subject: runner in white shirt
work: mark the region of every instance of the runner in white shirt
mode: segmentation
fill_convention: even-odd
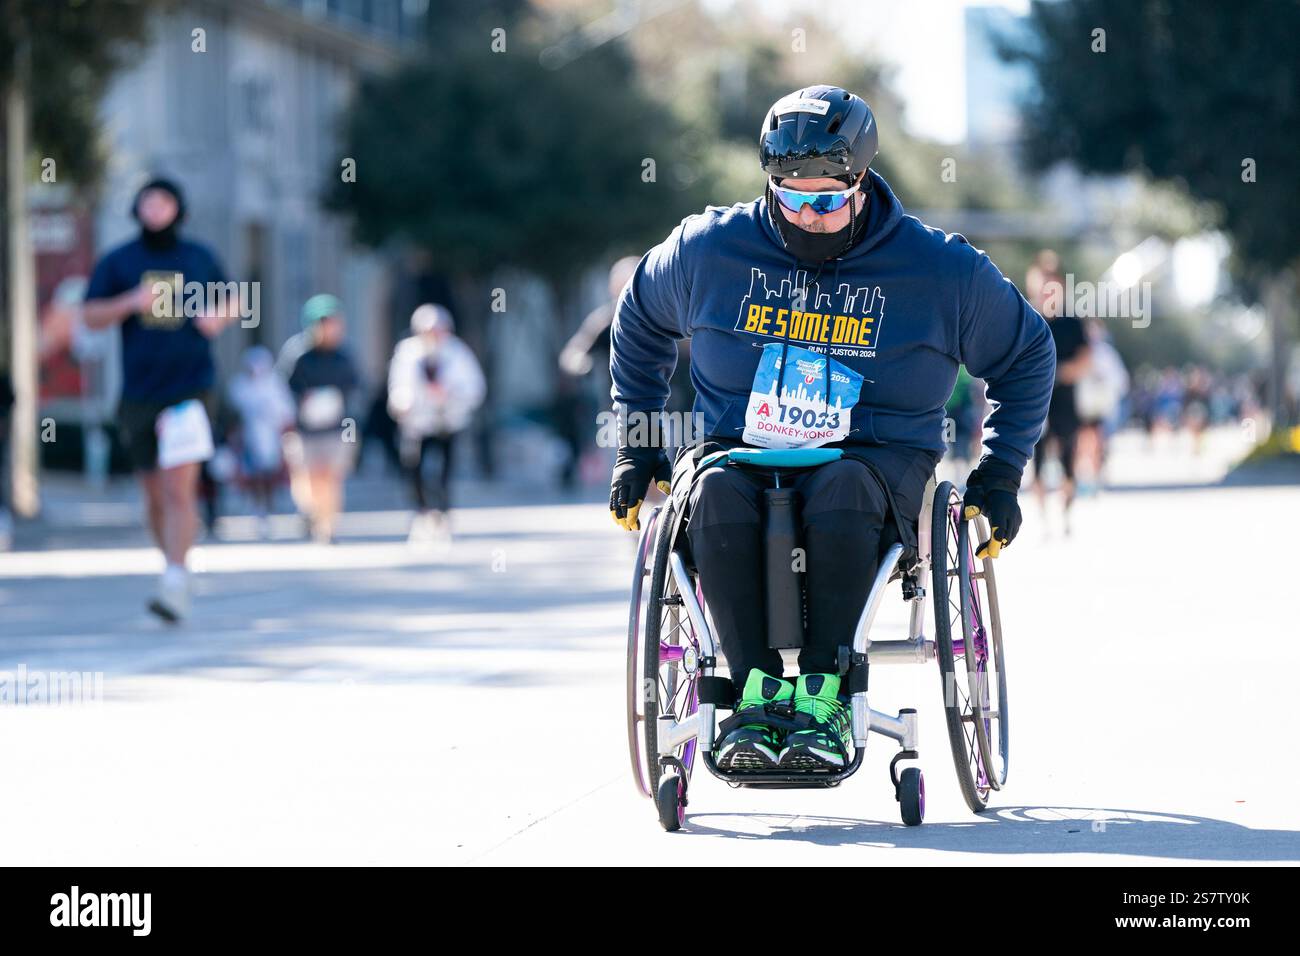
[[[452,314],[441,305],[425,304],[416,309],[411,318],[412,335],[397,344],[389,369],[389,410],[399,427],[401,458],[411,480],[418,511],[411,529],[411,541],[446,540],[449,536],[450,484],[455,436],[466,428],[486,395],[486,384],[479,364],[471,349],[455,335]],[[429,480],[425,473],[429,457],[436,454],[439,464],[436,478]]]

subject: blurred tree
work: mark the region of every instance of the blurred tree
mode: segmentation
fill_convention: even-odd
[[[1040,168],[1067,159],[1089,172],[1110,173],[1132,170],[1184,183],[1193,196],[1216,203],[1223,228],[1233,239],[1235,270],[1249,296],[1265,293],[1274,335],[1273,404],[1277,410],[1289,337],[1287,271],[1300,266],[1300,191],[1294,184],[1295,157],[1300,151],[1300,61],[1293,50],[1300,28],[1300,4],[1292,0],[1244,0],[1228,4],[1208,4],[1184,0],[1073,0],[1069,3],[1035,1],[1031,10],[1032,36],[1029,46],[1004,51],[1005,55],[1031,63],[1040,89],[1025,114],[1025,150],[1028,161]]]
[[[1247,262],[1273,269],[1294,262],[1300,251],[1300,194],[1291,175],[1300,145],[1300,60],[1295,56],[1294,39],[1300,29],[1300,5],[1293,0],[1249,0],[1228,4],[1208,4],[1186,0],[1075,0],[1065,3],[1035,1],[1032,10],[1034,47],[1008,52],[1033,64],[1041,91],[1025,113],[1025,156],[1039,168],[1066,158],[1095,173],[1141,170],[1156,178],[1183,180],[1194,195],[1220,204],[1223,224]],[[1104,30],[1105,51],[1095,52],[1094,30]]]
[[[97,145],[97,115],[100,99],[111,74],[128,61],[135,47],[147,38],[147,19],[151,12],[169,5],[173,0],[0,0],[0,92],[6,101],[21,88],[23,123],[27,127],[29,154],[54,158],[59,181],[92,188],[104,163]],[[0,256],[0,294],[8,297],[9,229],[0,230],[0,243],[6,252]],[[6,124],[0,122],[0,155],[8,155]],[[0,209],[13,185],[0,175]],[[26,78],[17,74],[21,51],[26,57]],[[8,335],[0,335],[0,356],[7,354]],[[8,311],[0,315],[1,329]]]
[[[92,184],[102,166],[102,157],[96,148],[97,115],[100,99],[110,76],[130,59],[137,47],[147,39],[147,20],[154,11],[172,4],[173,0],[0,0],[0,89],[7,89],[13,80],[16,47],[25,37],[29,43],[30,75],[40,81],[30,84],[29,101],[31,146],[43,155],[56,158],[59,177],[81,184]]]
[[[103,164],[96,143],[96,113],[108,79],[146,36],[146,18],[164,2],[149,0],[0,0],[0,154],[5,160],[0,180],[0,246],[0,368],[11,368],[15,394],[11,479],[15,509],[28,517],[39,509],[36,423],[37,403],[35,268],[27,224],[26,190],[31,178],[28,163],[38,156],[53,158],[59,182],[91,186]]]
[[[597,20],[575,18],[580,11],[538,11],[531,3],[498,0],[485,4],[456,0],[431,5],[427,49],[397,72],[362,84],[344,121],[343,140],[359,171],[355,182],[336,182],[326,202],[350,217],[357,240],[372,245],[395,243],[425,251],[434,269],[451,277],[463,337],[490,361],[492,300],[486,279],[514,268],[529,270],[547,280],[556,308],[555,339],[532,344],[558,355],[563,333],[581,319],[580,277],[594,265],[606,266],[615,255],[647,248],[704,202],[682,122],[642,89],[638,72],[620,37],[637,22],[635,8],[622,8]],[[554,406],[533,411],[549,419],[560,434],[572,435],[577,422],[570,381],[560,378],[550,390]],[[490,416],[479,422],[480,461],[491,472],[495,453]]]
[[[695,131],[690,138],[712,203],[747,201],[763,192],[764,178],[757,164],[757,139],[766,110],[780,97],[803,86],[826,82],[857,92],[870,103],[881,132],[880,153],[873,165],[909,209],[1016,209],[1030,205],[1028,192],[995,157],[975,156],[955,146],[924,142],[909,135],[903,127],[904,104],[888,86],[884,66],[847,48],[832,23],[810,11],[811,3],[777,9],[749,0],[715,15],[694,2],[675,9],[639,28],[631,40],[637,59],[647,74],[656,77],[654,91],[663,103]],[[941,177],[942,163],[955,158],[961,174],[954,180]]]
[[[528,4],[499,2],[496,10],[429,31],[434,50],[390,76],[371,79],[361,88],[344,123],[348,155],[356,158],[359,172],[356,183],[337,183],[328,199],[332,207],[351,215],[358,240],[374,246],[396,238],[433,252],[444,269],[483,276],[501,265],[529,268],[556,282],[565,282],[619,245],[643,246],[657,240],[700,202],[680,159],[682,128],[667,111],[640,91],[632,62],[619,42],[602,43],[551,69],[541,64],[541,32],[535,20],[506,18]],[[504,28],[505,51],[494,53],[491,29]]]

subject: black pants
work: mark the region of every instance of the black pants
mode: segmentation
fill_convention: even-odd
[[[836,673],[838,646],[850,644],[877,568],[882,530],[889,519],[887,499],[863,463],[845,459],[792,475],[781,484],[795,489],[800,503],[801,545],[805,552],[806,635],[798,662],[801,673]],[[773,676],[782,677],[781,653],[767,646],[762,508],[764,491],[771,479],[763,473],[730,466],[714,466],[697,476],[690,490],[687,533],[700,581],[738,694],[752,668]],[[925,486],[938,460],[932,452],[898,446],[872,446],[855,449],[880,469],[907,521],[914,521],[920,510]]]
[[[419,511],[447,512],[450,507],[450,483],[453,461],[454,435],[420,437],[419,439],[403,437],[402,458],[411,482]],[[437,453],[441,464],[432,480],[426,477],[426,461],[432,453]]]
[[[167,401],[153,401],[122,398],[119,403],[116,418],[119,438],[125,449],[134,471],[146,472],[158,469],[158,439],[156,425],[159,415],[168,408],[194,397],[204,404],[210,422],[215,421],[213,392],[205,391],[189,395],[183,395]]]
[[[1054,387],[1044,430],[1035,447],[1033,455],[1036,481],[1041,481],[1049,447],[1054,444],[1066,479],[1074,481],[1074,461],[1076,454],[1078,433],[1081,426],[1075,407],[1075,386],[1058,386]]]
[[[1074,463],[1077,450],[1079,426],[1077,422],[1065,428],[1052,429],[1050,421],[1035,447],[1033,457],[1036,481],[1041,481],[1048,455],[1054,445],[1063,471],[1064,477],[1070,481],[1074,480]]]

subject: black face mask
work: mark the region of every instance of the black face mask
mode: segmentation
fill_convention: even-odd
[[[801,262],[820,262],[843,255],[861,240],[864,233],[870,204],[870,192],[860,213],[851,214],[849,223],[835,232],[812,233],[789,221],[776,207],[778,203],[769,187],[767,194],[769,217],[782,238],[787,251]],[[863,190],[867,186],[864,179]]]
[[[165,178],[155,177],[140,188],[135,197],[132,207],[132,215],[141,225],[141,240],[147,248],[155,250],[165,250],[174,247],[179,241],[179,226],[185,215],[185,204],[182,192],[176,184]],[[170,194],[176,202],[177,211],[171,223],[159,230],[148,229],[140,220],[138,209],[142,197],[148,190],[160,190]]]
[[[171,248],[175,246],[178,239],[177,224],[175,219],[172,223],[160,230],[150,230],[141,226],[141,240],[147,248],[158,250]]]

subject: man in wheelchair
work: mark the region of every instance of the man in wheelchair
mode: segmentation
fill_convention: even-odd
[[[1054,381],[1055,354],[1048,326],[986,255],[964,240],[908,217],[885,181],[871,168],[879,138],[872,111],[860,97],[839,88],[815,85],[787,95],[771,107],[760,132],[760,161],[769,178],[763,198],[689,216],[643,258],[619,297],[611,337],[612,397],[621,416],[663,410],[680,338],[691,337],[691,371],[704,438],[680,450],[671,466],[653,428],[648,441],[619,447],[609,502],[616,523],[629,530],[639,529],[638,512],[652,480],[672,494],[684,518],[689,549],[737,692],[736,716],[717,742],[715,758],[720,769],[838,769],[850,759],[851,737],[838,660],[839,646],[850,644],[877,566],[883,533],[906,536],[921,507],[925,484],[946,449],[944,410],[961,364],[986,383],[992,411],[985,423],[985,454],[966,482],[965,515],[986,514],[993,533],[977,554],[994,556],[1014,538],[1021,520],[1017,499],[1021,474],[1041,430]],[[846,452],[840,460],[786,476],[798,502],[799,545],[790,558],[803,573],[804,632],[797,679],[785,680],[780,651],[769,645],[765,603],[764,498],[768,475],[706,462],[712,451],[740,446],[772,448],[835,447]],[[800,721],[769,720],[785,703]]]

